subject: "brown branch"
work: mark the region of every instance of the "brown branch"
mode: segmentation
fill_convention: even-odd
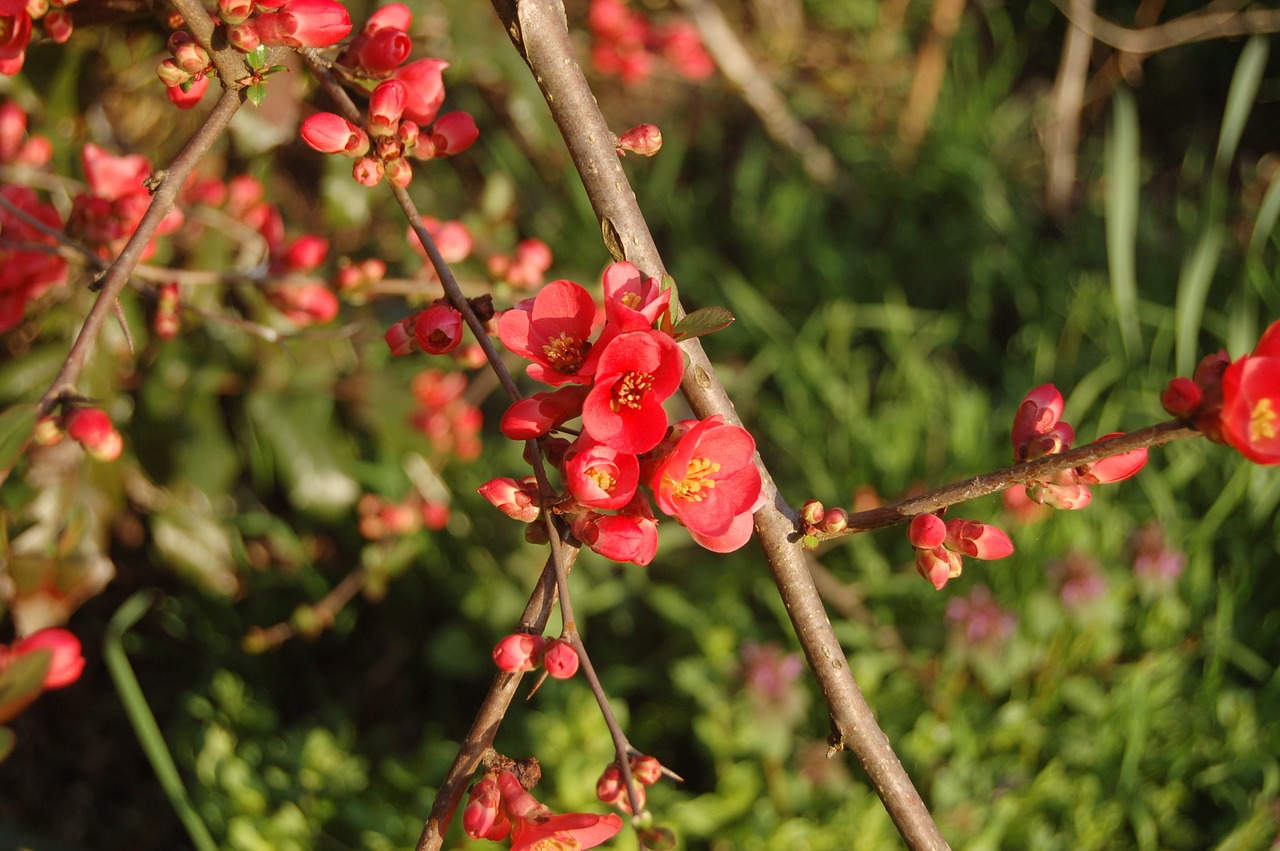
[[[850,515],[846,535],[894,525],[906,521],[919,514],[938,512],[952,505],[978,498],[1019,485],[1048,480],[1054,473],[1074,468],[1109,457],[1138,449],[1159,447],[1176,440],[1202,436],[1200,432],[1177,419],[1114,437],[1104,439],[1070,450],[960,481],[898,503]]]
[[[1188,14],[1156,26],[1138,29],[1131,29],[1114,24],[1100,17],[1091,11],[1075,7],[1067,0],[1052,0],[1065,17],[1089,36],[1118,50],[1133,53],[1149,54],[1192,43],[1209,40],[1280,31],[1280,10],[1260,8],[1241,10],[1233,9],[1207,11],[1220,4],[1211,4],[1202,11]]]
[[[1052,94],[1053,115],[1041,138],[1045,153],[1046,180],[1045,185],[1046,208],[1055,221],[1064,222],[1070,212],[1076,180],[1081,115],[1089,67],[1092,39],[1077,26],[1069,23],[1064,40],[1061,59]],[[1093,11],[1094,0],[1069,0],[1077,12]]]
[[[958,28],[965,6],[965,0],[935,0],[930,22],[930,28],[920,49],[907,101],[899,118],[898,134],[901,145],[900,158],[911,159],[928,129],[942,86],[950,45]]]
[[[147,210],[123,249],[102,278],[100,292],[53,383],[40,400],[37,410],[40,416],[47,415],[61,399],[75,394],[77,382],[98,335],[114,308],[114,303],[126,285],[143,252],[163,220],[173,208],[178,193],[187,179],[225,129],[243,102],[241,94],[234,89],[224,89],[219,99],[200,127],[164,172]]]
[[[833,728],[832,749],[850,748],[859,759],[896,826],[912,849],[940,849],[948,847],[858,689],[798,546],[794,542],[796,513],[779,496],[771,476],[757,459],[770,503],[755,515],[755,527],[786,608],[828,704]],[[633,262],[647,275],[661,277],[666,270],[613,147],[610,131],[576,62],[568,35],[563,6],[556,0],[493,0],[496,10],[515,47],[525,57],[557,123],[600,222],[604,242],[616,259]],[[698,417],[722,414],[730,422],[741,423],[697,339],[681,344],[690,360],[681,389]]]
[[[748,106],[755,112],[767,134],[776,142],[796,154],[810,179],[821,185],[828,185],[837,177],[838,167],[835,157],[815,136],[811,129],[794,116],[785,98],[741,42],[718,7],[710,0],[677,0],[697,27],[707,49],[722,72],[732,85],[739,90]]]
[[[441,847],[446,832],[461,799],[480,764],[485,751],[492,746],[498,728],[515,696],[522,674],[499,673],[495,677],[447,774],[437,791],[432,808],[417,846],[417,851],[434,851]],[[540,578],[520,619],[518,630],[541,635],[546,626],[551,608],[556,598],[556,570],[554,557],[549,556]],[[579,549],[572,547],[567,555],[570,566],[577,555]]]

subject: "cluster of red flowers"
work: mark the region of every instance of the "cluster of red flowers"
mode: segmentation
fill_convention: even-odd
[[[65,435],[78,442],[90,457],[99,461],[112,461],[119,457],[123,449],[123,440],[107,414],[100,409],[92,407],[77,407],[67,410],[59,416],[46,416],[37,423],[34,439],[39,446],[51,446],[60,443]]]
[[[139,155],[116,156],[91,142],[82,148],[82,163],[88,190],[75,196],[67,231],[69,235],[82,241],[92,248],[104,259],[115,258],[136,229],[151,202],[151,195],[145,183],[152,173],[152,165],[146,157]],[[183,226],[184,214],[176,206],[157,229],[157,235],[168,235]],[[142,257],[144,261],[154,255],[155,245],[153,240],[145,249]]]
[[[472,786],[462,820],[465,833],[475,839],[501,841],[509,835],[512,842],[511,851],[533,851],[553,849],[587,849],[595,847],[615,836],[623,824],[618,814],[599,815],[584,813],[553,814],[550,809],[536,800],[511,770],[488,772]]]
[[[0,277],[0,332],[9,330],[21,323],[28,301],[37,298],[50,288],[65,282],[66,261],[53,252],[34,247],[56,245],[56,240],[4,206],[0,206],[0,229],[7,245],[0,245],[0,267],[5,271]],[[29,217],[55,231],[62,230],[61,217],[53,206],[39,200],[35,192],[27,187],[7,185],[0,187],[0,197]]]
[[[596,792],[598,799],[605,803],[614,805],[624,812],[630,814],[634,809],[628,793],[619,763],[615,762],[609,764],[597,782]],[[662,776],[662,766],[654,756],[636,754],[627,758],[632,777],[636,784],[636,806],[643,813],[647,794],[645,788],[658,782]]]
[[[561,472],[567,491],[556,503],[556,511],[573,516],[572,531],[587,546],[608,558],[645,565],[656,555],[658,522],[640,484],[648,485],[659,508],[689,529],[696,542],[713,551],[728,552],[743,546],[752,533],[752,515],[763,503],[762,482],[753,462],[755,444],[749,433],[717,416],[669,425],[663,402],[679,388],[685,359],[673,336],[652,327],[668,308],[672,292],[628,263],[614,263],[603,273],[605,325],[593,342],[598,309],[586,289],[569,280],[554,281],[500,316],[497,331],[506,347],[533,362],[526,369],[530,377],[560,388],[536,394],[511,405],[499,425],[505,435],[516,440],[542,439],[543,451]],[[497,478],[480,490],[489,500],[511,516],[529,523],[539,513],[529,485]],[[576,417],[582,417],[582,430],[573,441],[551,434]]]
[[[480,431],[483,421],[483,413],[463,396],[467,386],[466,376],[458,372],[447,373],[432,369],[418,374],[411,383],[411,391],[419,406],[411,417],[411,424],[429,438],[436,453],[441,456],[452,455],[463,461],[470,461],[479,456],[481,448]]]
[[[1162,403],[1169,413],[1194,425],[1211,440],[1231,446],[1252,462],[1262,464],[1280,464],[1280,321],[1276,321],[1264,332],[1252,353],[1231,361],[1225,350],[1205,357],[1198,366],[1192,378],[1179,377],[1172,380],[1162,395]]]
[[[1075,436],[1073,427],[1060,419],[1065,404],[1061,393],[1050,383],[1032,389],[1024,399],[1015,415],[1011,436],[1016,461],[1023,462],[1068,450]],[[1026,493],[1034,502],[1065,510],[1082,508],[1090,504],[1092,495],[1088,486],[1119,481],[1135,475],[1146,463],[1147,453],[1145,447],[1057,473],[1048,481],[1034,483],[1027,486]],[[1117,432],[1101,436],[1099,440],[1121,435]]]
[[[401,3],[379,7],[337,61],[355,77],[378,81],[369,98],[367,130],[336,114],[327,112],[314,113],[302,123],[302,137],[309,146],[324,153],[339,154],[354,159],[353,176],[361,185],[375,186],[384,176],[397,186],[406,187],[413,176],[407,155],[423,160],[455,155],[469,148],[479,135],[473,117],[464,112],[452,112],[436,117],[444,98],[442,72],[449,64],[441,60],[428,58],[401,66],[413,46],[407,31],[412,22],[412,12]]]
[[[695,27],[688,20],[674,19],[662,25],[654,25],[642,14],[629,8],[625,0],[592,0],[588,14],[588,26],[592,35],[591,59],[596,70],[600,73],[619,77],[624,84],[638,84],[648,79],[658,62],[664,63],[681,76],[692,81],[704,80],[715,72],[715,64],[703,46]]]

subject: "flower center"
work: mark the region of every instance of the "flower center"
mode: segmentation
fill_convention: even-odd
[[[621,296],[620,300],[623,305],[634,310],[639,310],[641,306],[641,295],[636,292],[628,292]]]
[[[720,464],[705,458],[695,458],[690,461],[684,478],[679,483],[667,477],[666,482],[674,498],[694,502],[701,502],[709,495],[709,491],[715,487],[716,481],[713,477],[720,469]]]
[[[1255,405],[1251,414],[1249,432],[1251,443],[1257,443],[1264,440],[1274,439],[1277,435],[1277,413],[1273,408],[1271,398],[1263,398]]]
[[[613,412],[617,412],[624,407],[635,409],[639,409],[645,393],[654,385],[654,378],[652,373],[626,372],[616,380],[612,388],[610,407]]]
[[[577,373],[583,363],[590,344],[585,341],[569,336],[567,332],[562,331],[559,335],[549,340],[543,347],[543,352],[549,365],[562,374],[573,375]]]
[[[604,469],[597,467],[593,467],[585,472],[586,477],[592,480],[604,492],[612,494],[616,482],[610,472]]]

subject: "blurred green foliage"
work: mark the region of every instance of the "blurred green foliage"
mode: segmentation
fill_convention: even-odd
[[[687,306],[725,305],[738,322],[705,342],[787,500],[848,504],[868,487],[888,499],[1008,464],[1007,426],[1023,392],[1054,381],[1082,440],[1163,419],[1157,396],[1166,380],[1225,343],[1238,356],[1280,309],[1275,99],[1280,76],[1266,40],[1185,46],[1146,58],[1134,89],[1102,90],[1085,109],[1076,212],[1061,223],[1043,213],[1043,129],[1064,23],[1046,0],[971,6],[950,46],[943,86],[921,147],[907,152],[895,134],[929,7],[813,0],[726,6],[761,65],[841,164],[836,183],[819,188],[720,79],[696,87],[662,75],[636,90],[594,77],[603,108],[619,130],[649,120],[663,127],[662,154],[625,163]],[[172,343],[148,341],[143,304],[124,300],[141,347],[134,358],[109,328],[82,386],[123,428],[128,459],[113,466],[67,461],[43,482],[16,473],[0,495],[12,536],[39,542],[34,585],[51,563],[62,593],[85,596],[70,625],[95,653],[110,615],[137,588],[157,589],[162,598],[123,643],[198,812],[222,847],[239,850],[410,848],[490,676],[489,647],[514,624],[544,556],[474,493],[488,477],[521,474],[520,452],[489,427],[479,462],[451,462],[410,425],[410,380],[429,363],[387,357],[381,330],[408,311],[398,300],[347,306],[337,328],[268,342],[222,322],[194,322]],[[972,566],[940,594],[919,579],[899,529],[860,536],[819,552],[814,567],[858,681],[953,847],[969,849],[1267,849],[1276,838],[1280,786],[1279,476],[1197,441],[1156,451],[1138,479],[1097,489],[1090,509],[1019,521],[994,498],[956,513],[1005,525],[1018,548],[1012,559]],[[632,740],[687,778],[651,789],[650,807],[691,849],[895,849],[901,842],[859,769],[844,755],[827,760],[822,699],[789,659],[796,642],[759,553],[711,556],[668,522],[658,558],[647,570],[585,557],[572,578],[580,626]],[[535,235],[555,249],[554,276],[594,282],[606,261],[594,219],[528,74],[484,3],[417,5],[421,50],[450,60],[448,107],[472,110],[484,133],[469,156],[420,169],[413,193],[427,214],[465,220],[486,252]],[[0,844],[93,849],[176,849],[188,842],[143,757],[102,666],[92,662],[81,685],[49,695],[11,725],[19,740],[0,777]],[[85,28],[64,48],[38,47],[8,93],[34,111],[33,128],[52,137],[60,173],[73,173],[85,138],[170,158],[195,121],[166,108],[151,70],[163,36],[143,27],[128,37]],[[333,255],[381,256],[403,276],[418,269],[384,193],[365,190],[286,135],[263,151],[255,142],[267,124],[296,122],[297,92],[281,85],[218,154],[225,166],[264,178],[291,231],[333,234]],[[541,796],[559,810],[588,809],[612,747],[585,685],[553,682],[512,709],[496,743],[505,754],[543,760]],[[88,302],[80,282],[9,338],[0,381],[6,424],[49,385]],[[447,487],[454,515],[445,529],[371,544],[358,534],[354,504],[361,492],[402,500],[425,463]],[[328,626],[253,656],[241,644],[254,629],[294,623],[358,568],[368,583]],[[985,585],[1012,628],[968,638],[946,609]],[[269,322],[260,294],[248,286],[196,294],[197,306]],[[160,256],[204,266],[223,261],[234,242],[213,236]],[[1063,584],[1082,571],[1103,585],[1094,599],[1064,604]],[[1164,545],[1164,574],[1134,573]],[[1133,4],[1101,4],[1100,14],[1129,21]],[[491,425],[504,407],[492,392],[480,402]],[[93,585],[103,557],[115,565],[110,585]],[[579,37],[585,5],[570,4]]]

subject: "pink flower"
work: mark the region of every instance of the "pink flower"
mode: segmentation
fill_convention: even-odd
[[[662,403],[678,389],[684,368],[683,354],[673,338],[659,331],[647,329],[620,333],[605,345],[595,366],[593,387],[583,406],[583,429],[596,440],[608,444],[620,451],[637,454],[650,450],[661,441],[666,431],[667,419]]]
[[[662,289],[657,278],[645,278],[634,264],[627,262],[615,262],[606,269],[602,277],[607,320],[625,331],[651,328],[661,315],[668,309],[672,293],[670,289]]]
[[[916,568],[920,575],[928,580],[937,590],[941,590],[950,579],[960,576],[962,572],[962,558],[960,554],[950,550],[945,547],[940,546],[935,548],[925,549],[917,549],[915,561]]]
[[[1265,331],[1252,353],[1233,361],[1222,375],[1221,433],[1226,442],[1251,461],[1260,464],[1280,464],[1280,321],[1276,321]]]
[[[534,798],[510,771],[502,771],[496,780],[503,799],[503,805],[512,824],[512,851],[550,851],[554,849],[587,849],[595,847],[616,835],[623,825],[618,814],[600,815],[582,813],[552,814],[550,810]]]
[[[564,463],[566,480],[571,493],[580,504],[597,509],[620,509],[629,503],[636,492],[639,476],[639,463],[636,456],[595,440],[587,433],[578,439],[565,457]]]
[[[73,633],[61,628],[45,628],[15,642],[9,652],[10,659],[45,649],[51,654],[49,667],[46,673],[43,685],[45,689],[56,689],[65,687],[78,680],[87,662],[81,654],[81,645],[79,640]],[[5,663],[0,658],[0,667]]]
[[[763,503],[762,480],[754,464],[755,442],[744,429],[724,423],[723,417],[716,415],[699,422],[686,432],[675,448],[655,469],[651,484],[659,508],[685,525],[698,543],[714,552],[731,552],[746,543],[752,532],[751,515]]]
[[[590,383],[590,372],[580,374],[591,349],[589,338],[596,314],[594,301],[585,289],[572,281],[560,280],[549,283],[533,298],[525,300],[503,313],[498,323],[498,335],[507,348],[533,362],[526,370],[530,377],[556,386],[566,383]]]
[[[284,46],[296,48],[315,48],[333,45],[347,36],[353,28],[346,7],[335,0],[289,0],[277,12],[260,14],[252,19],[262,44],[270,46]]]

